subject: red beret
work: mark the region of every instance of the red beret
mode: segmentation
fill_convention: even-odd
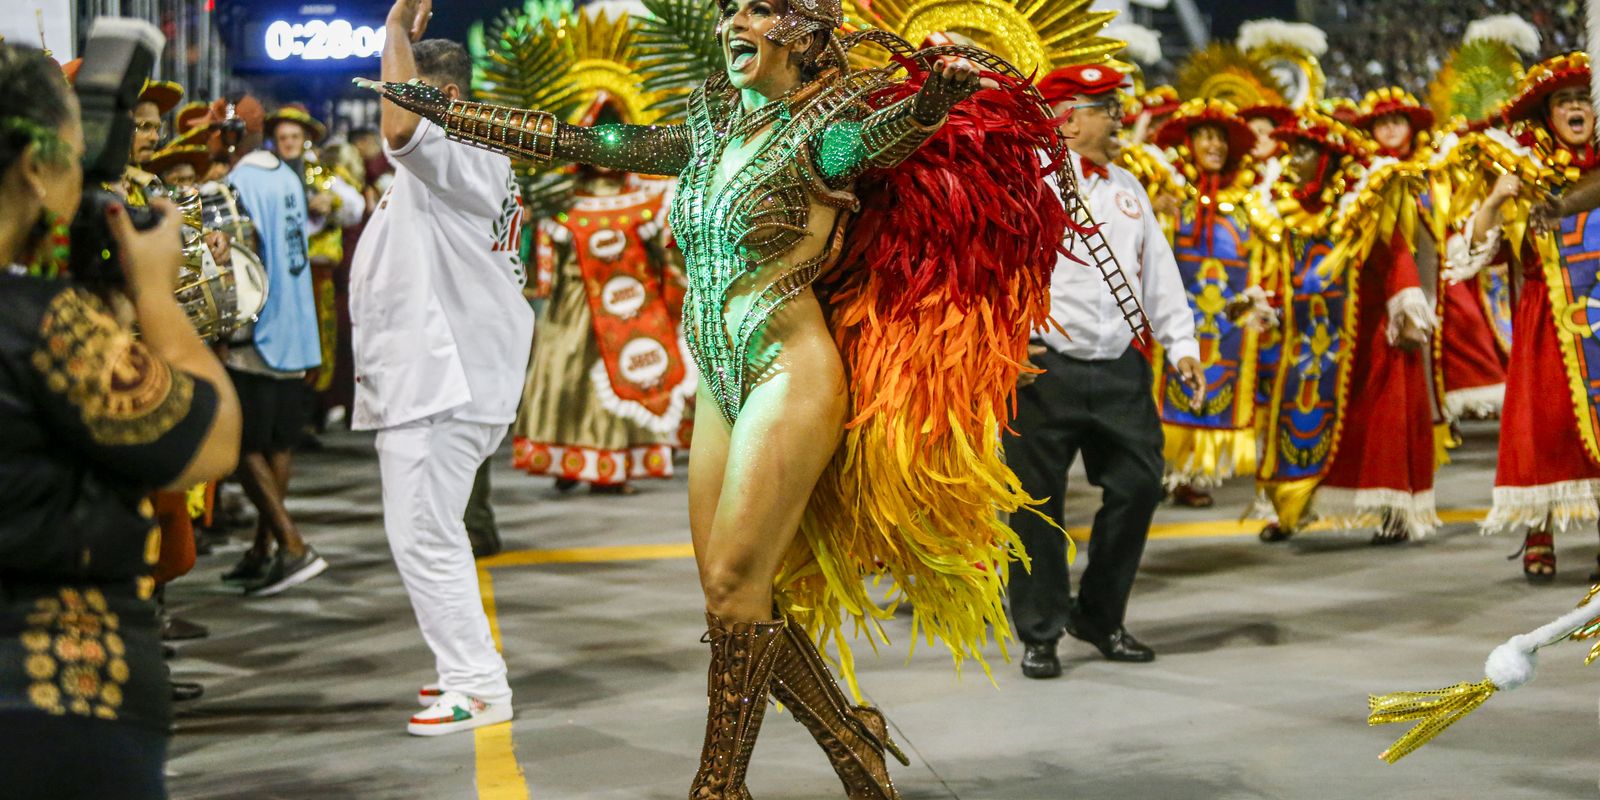
[[[1075,96],[1094,96],[1112,92],[1124,85],[1126,78],[1122,73],[1105,65],[1091,64],[1069,66],[1056,69],[1037,82],[1037,88],[1048,103],[1054,104]]]

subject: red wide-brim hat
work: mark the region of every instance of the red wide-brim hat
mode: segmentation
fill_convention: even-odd
[[[1590,60],[1587,54],[1579,52],[1557,56],[1535,65],[1525,76],[1517,93],[1501,110],[1502,117],[1508,124],[1520,120],[1543,119],[1547,97],[1562,89],[1576,86],[1589,88],[1591,78]]]
[[[1290,144],[1299,141],[1309,141],[1324,149],[1341,155],[1359,158],[1364,156],[1363,135],[1334,118],[1317,111],[1307,111],[1298,116],[1290,123],[1279,127],[1272,134],[1275,139]]]
[[[1163,148],[1171,148],[1188,143],[1192,129],[1204,125],[1211,125],[1221,128],[1227,137],[1229,149],[1229,166],[1236,165],[1239,159],[1250,152],[1258,139],[1243,118],[1239,116],[1232,105],[1220,100],[1193,100],[1180,106],[1171,118],[1156,131],[1153,142]]]

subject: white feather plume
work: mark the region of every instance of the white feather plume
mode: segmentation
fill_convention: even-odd
[[[641,0],[593,0],[581,7],[581,12],[593,19],[603,14],[613,21],[621,16],[626,15],[633,19],[643,19],[651,16]]]
[[[1586,0],[1586,28],[1588,45],[1591,62],[1596,62],[1597,50],[1600,50],[1600,0]],[[1600,113],[1600,70],[1591,70],[1591,103],[1596,107],[1596,113]]]
[[[1320,57],[1328,51],[1326,32],[1312,24],[1288,22],[1278,19],[1261,19],[1243,23],[1239,29],[1237,45],[1241,50],[1248,51],[1261,47],[1273,45],[1285,45]]]
[[[1159,32],[1133,23],[1119,22],[1105,28],[1100,35],[1106,38],[1124,41],[1127,45],[1123,52],[1130,59],[1144,67],[1160,63],[1162,56]]]
[[[1541,37],[1537,29],[1524,19],[1514,14],[1491,15],[1468,24],[1462,43],[1468,43],[1479,40],[1499,41],[1509,45],[1527,55],[1536,55],[1540,50]]]

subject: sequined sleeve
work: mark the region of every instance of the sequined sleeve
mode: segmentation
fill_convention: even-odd
[[[52,438],[83,454],[86,461],[137,486],[160,487],[179,476],[192,459],[209,430],[217,409],[217,394],[211,385],[172,367],[117,324],[102,303],[90,293],[68,287],[49,302],[37,328],[38,339],[31,358],[44,416]]]
[[[888,169],[898,165],[939,130],[943,122],[925,125],[916,120],[911,114],[911,97],[873,112],[860,121],[839,122],[828,127],[813,145],[813,157],[820,173],[835,189],[847,184],[869,168]]]
[[[557,158],[598,166],[652,175],[677,176],[687,167],[691,151],[691,137],[687,125],[648,126],[613,124],[591,127],[581,127],[558,122],[555,150]]]
[[[388,100],[441,126],[449,138],[516,158],[543,164],[559,159],[645,174],[675,176],[683,172],[690,160],[692,143],[689,129],[682,125],[641,126],[637,125],[571,126],[548,112],[447,98],[436,88],[419,82],[393,83],[358,81],[360,85],[375,89]]]

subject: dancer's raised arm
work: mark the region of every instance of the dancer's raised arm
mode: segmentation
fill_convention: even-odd
[[[900,163],[937,132],[954,106],[981,88],[980,72],[973,63],[965,59],[949,58],[936,64],[917,93],[874,112],[863,121],[835,124],[824,131],[814,151],[817,165],[830,184],[846,183],[868,168],[892,168]]]
[[[387,31],[382,59],[381,82],[357,79],[357,84],[374,89],[391,102],[383,104],[380,123],[383,135],[392,149],[399,149],[412,139],[422,118],[438,124],[450,138],[517,158],[543,163],[559,159],[634,172],[675,176],[688,164],[690,145],[688,129],[682,126],[607,125],[590,128],[568,125],[548,112],[470,102],[469,87],[450,82],[446,77],[419,74],[411,44],[421,38],[432,15],[432,0],[396,0],[386,21]]]

